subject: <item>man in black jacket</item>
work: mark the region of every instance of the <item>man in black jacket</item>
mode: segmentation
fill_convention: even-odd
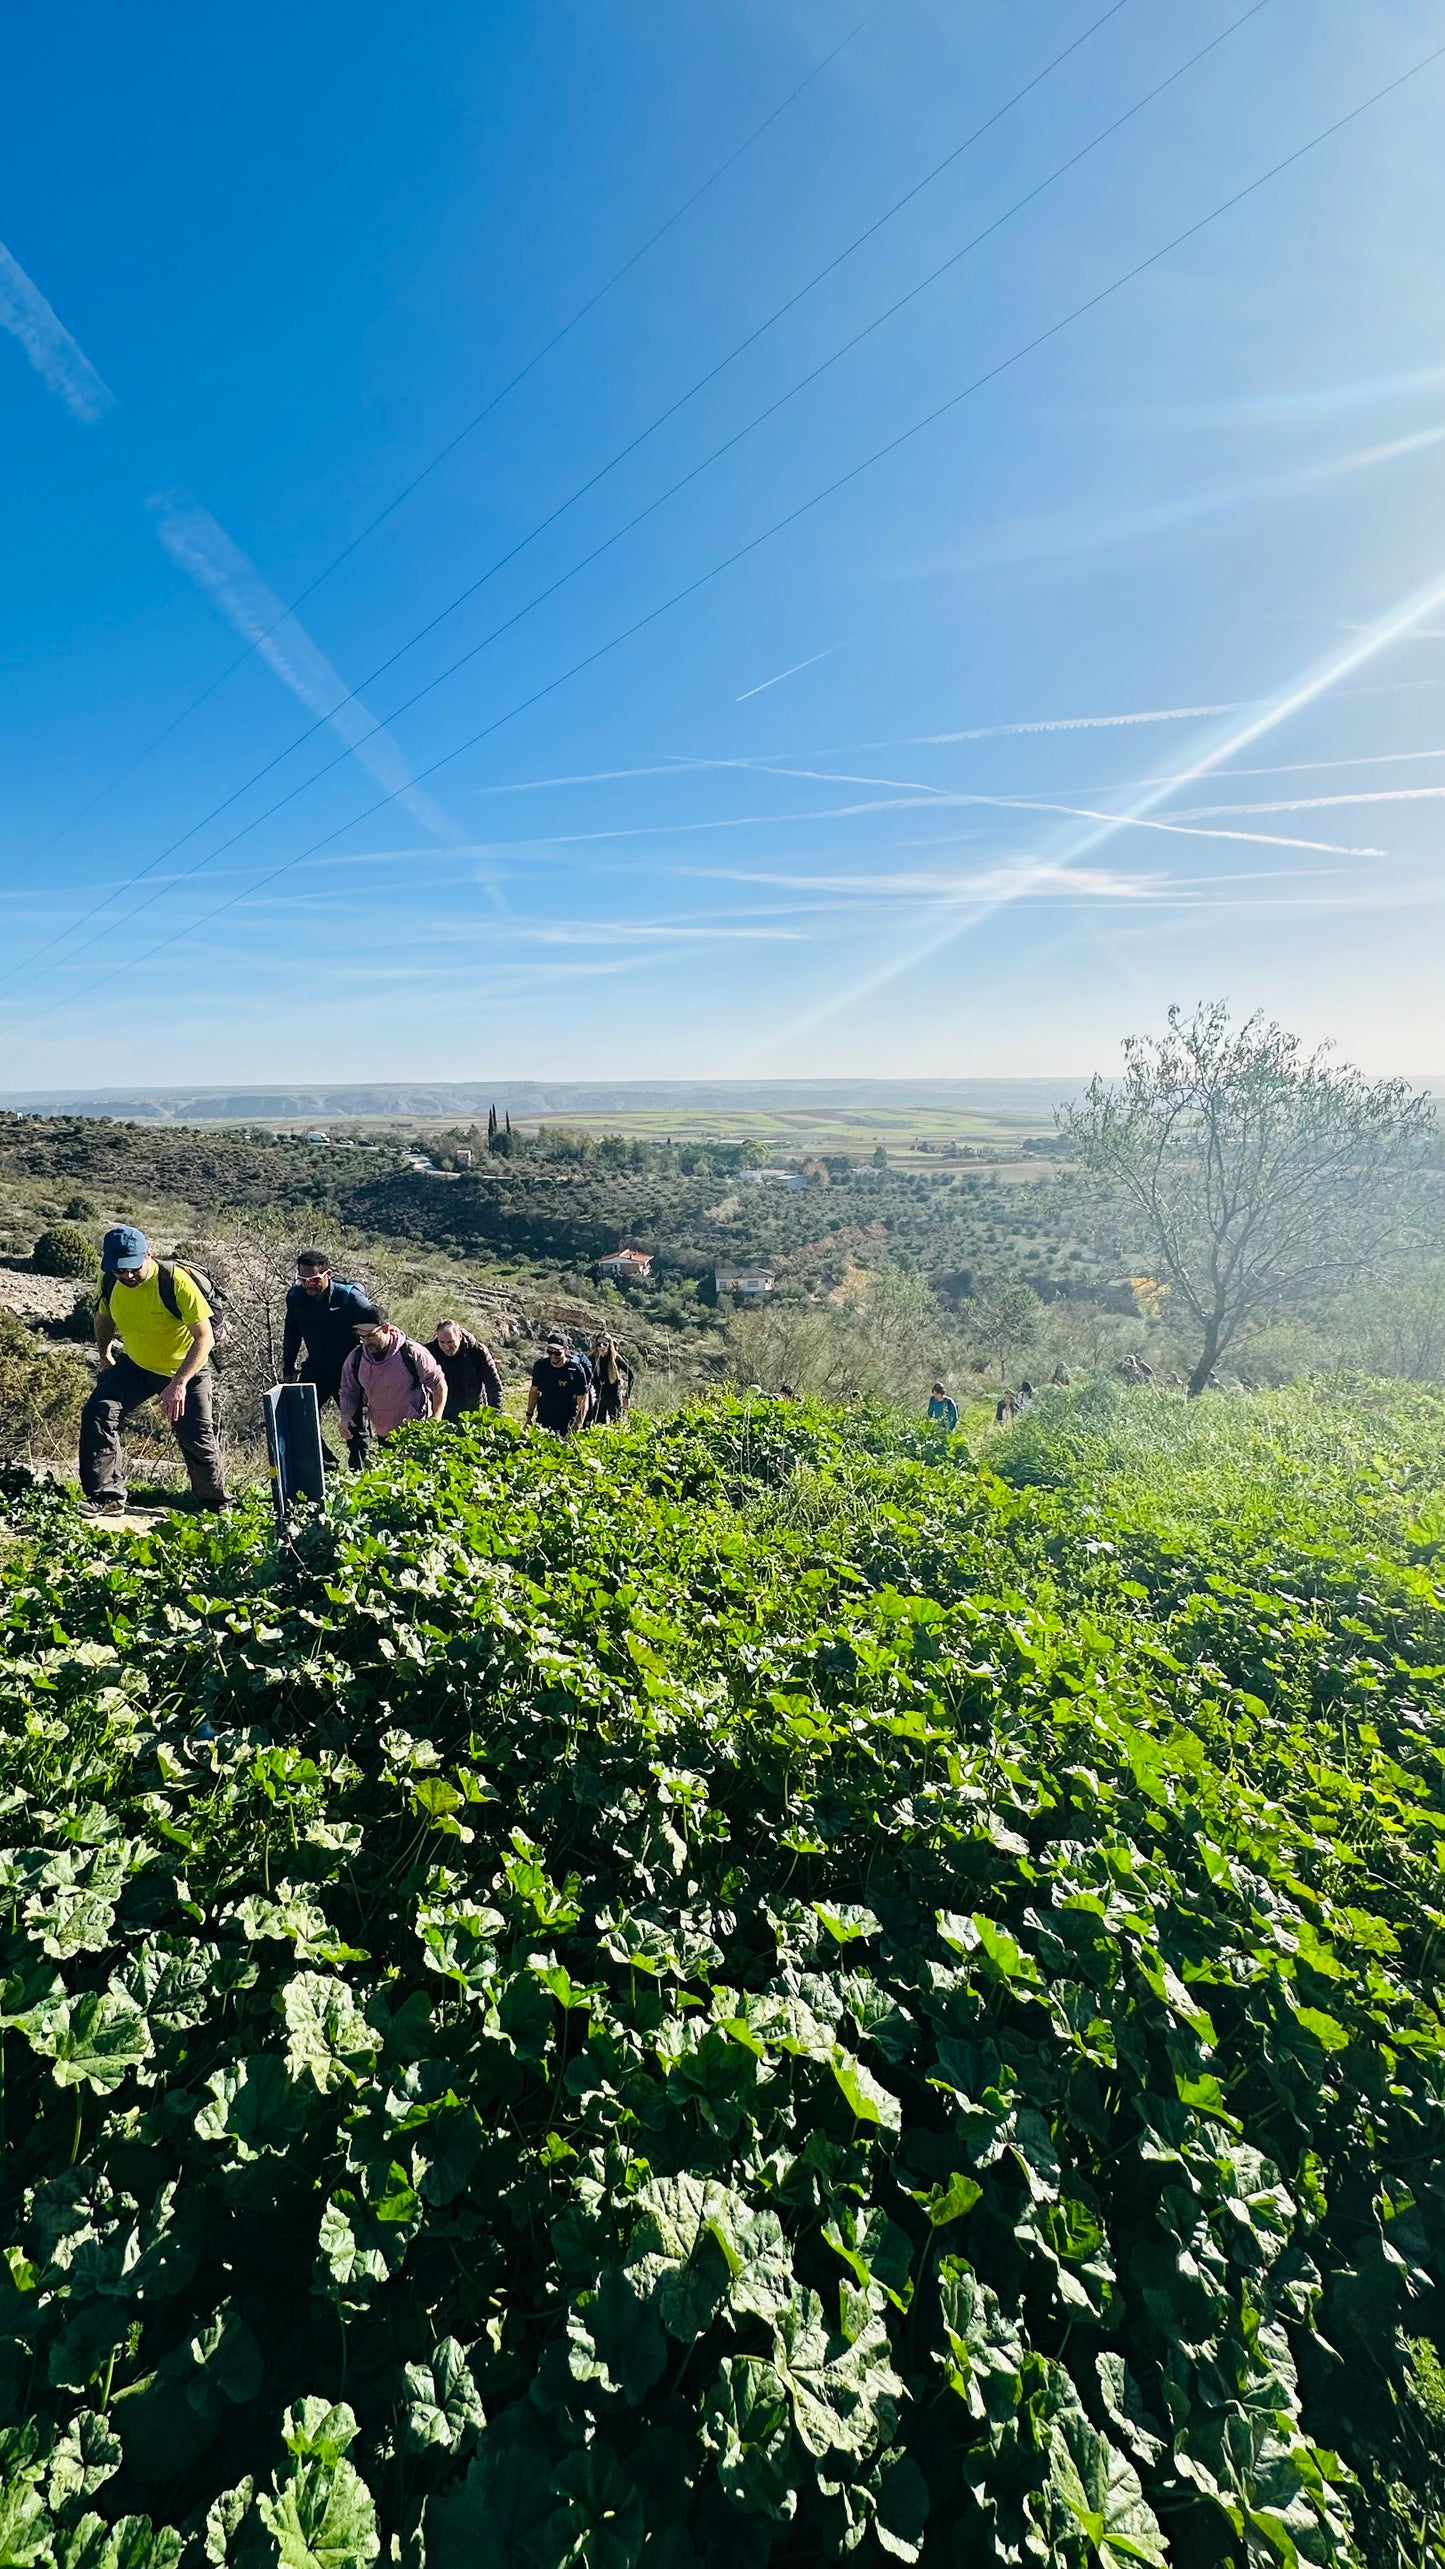
[[[453,1319],[440,1320],[428,1348],[444,1374],[447,1384],[446,1417],[485,1407],[499,1411],[503,1404],[501,1374],[491,1350]]]
[[[356,1345],[356,1325],[375,1320],[376,1306],[360,1286],[334,1276],[326,1254],[312,1247],[297,1254],[297,1281],[287,1292],[282,1357],[283,1380],[313,1382],[320,1406],[338,1401],[342,1368]],[[351,1468],[358,1471],[365,1464],[370,1440],[363,1410],[355,1434],[347,1440]],[[305,1361],[297,1364],[304,1344]]]

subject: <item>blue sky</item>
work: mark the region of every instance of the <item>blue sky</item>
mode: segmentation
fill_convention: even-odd
[[[306,1078],[1073,1074],[1112,1065],[1120,1037],[1203,995],[1263,1008],[1376,1070],[1440,1074],[1445,780],[1445,57],[1258,187],[1272,167],[1445,43],[1445,0],[1082,0],[773,0],[660,10],[648,0],[551,0],[545,9],[343,0],[184,13],[72,4],[13,23],[0,117],[0,507],[4,507],[0,1087]],[[1066,318],[1244,189],[1244,199],[1072,321]],[[736,153],[611,291],[598,291]]]

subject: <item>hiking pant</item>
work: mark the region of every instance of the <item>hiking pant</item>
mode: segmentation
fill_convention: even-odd
[[[324,1409],[328,1401],[339,1407],[340,1368],[333,1372],[314,1369],[309,1358],[299,1370],[299,1380],[313,1384],[317,1393],[318,1409]],[[358,1417],[355,1432],[346,1438],[351,1471],[362,1470],[367,1462],[370,1443],[369,1424],[363,1407]],[[334,1462],[323,1442],[323,1451],[328,1461]]]
[[[126,1496],[120,1427],[129,1414],[163,1390],[170,1376],[142,1369],[124,1352],[102,1370],[81,1414],[79,1472],[85,1493],[91,1500],[122,1499]],[[184,1408],[173,1430],[184,1459],[194,1496],[206,1507],[224,1502],[221,1459],[214,1421],[215,1376],[208,1366],[188,1381]]]

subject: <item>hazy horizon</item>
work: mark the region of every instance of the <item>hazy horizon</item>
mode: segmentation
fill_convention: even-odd
[[[1088,1075],[1069,1078],[1031,1077],[927,1080],[847,1078],[772,1081],[566,1081],[560,1080],[312,1082],[169,1088],[162,1085],[0,1093],[0,1110],[37,1114],[75,1114],[195,1122],[265,1122],[302,1120],[479,1119],[493,1106],[529,1122],[538,1118],[720,1109],[739,1115],[751,1107],[761,1115],[791,1108],[956,1111],[961,1115],[1036,1122],[1082,1094]],[[1445,1100],[1445,1074],[1415,1081],[1422,1092]]]

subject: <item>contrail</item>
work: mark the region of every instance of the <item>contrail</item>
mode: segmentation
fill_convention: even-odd
[[[1336,854],[1383,857],[1389,852],[1375,847],[1349,846],[1239,829],[1189,827],[1189,823],[1219,814],[1229,816],[1311,808],[1310,801],[1191,807],[1172,821],[1166,821],[1059,804],[1056,798],[1043,799],[1015,794],[991,794],[934,787],[913,780],[785,767],[773,762],[760,772],[810,781],[833,781],[889,787],[916,799],[840,807],[834,812],[796,816],[800,818],[841,818],[896,808],[980,807],[1000,811],[1024,811],[1103,822],[1117,818],[1120,825],[1215,839],[1238,839]],[[1387,792],[1377,798],[1369,795],[1318,798],[1323,803],[1393,799]],[[1445,797],[1445,788],[1415,790]]]
[[[1088,716],[1080,716],[998,724],[892,741],[871,741],[857,745],[864,749],[898,746],[927,746],[1011,736],[1133,726],[1222,716],[1244,710],[1241,702],[1231,702]]]
[[[1424,786],[1416,788],[1397,788],[1235,804],[1189,807],[1187,817],[1211,817],[1218,814],[1288,812],[1351,805],[1367,805],[1445,799],[1445,786]]]
[[[819,663],[842,649],[845,645],[839,644],[788,668],[766,681],[743,692],[734,700],[739,704],[783,682],[787,678]]]
[[[1235,777],[1264,777],[1297,774],[1314,774],[1333,770],[1364,768],[1377,765],[1411,763],[1445,758],[1445,749],[1432,748],[1423,750],[1360,754],[1352,757],[1312,759],[1258,766],[1221,768],[1213,771],[1216,775]],[[1177,775],[1155,775],[1118,780],[1108,785],[1098,783],[1062,787],[1058,790],[1085,790],[1117,793],[1138,791],[1148,786],[1174,784],[1185,780]]]
[[[1201,838],[1241,841],[1343,855],[1385,858],[1389,851],[1371,846],[1353,846],[1241,829],[1194,827],[1187,819],[1165,820],[1142,814],[1120,817],[1122,826]],[[1001,807],[1055,813],[1061,816],[1107,823],[1117,817],[1093,808],[1000,798]],[[1222,811],[1267,811],[1295,806],[1247,805],[1216,807]]]
[[[1424,618],[1445,605],[1445,577],[1438,576],[1400,606],[1383,614],[1360,638],[1268,702],[1252,719],[1229,732],[1178,778],[1148,792],[1133,809],[1093,825],[1055,860],[1064,867],[1079,863],[1130,823],[1145,819],[1178,788],[1204,776],[1319,699],[1392,646]],[[1013,896],[1003,894],[977,903],[954,922],[778,1031],[769,1041],[768,1050],[780,1046],[863,1001],[993,915]]]
[[[114,402],[115,398],[41,293],[4,244],[0,242],[0,326],[16,337],[35,371],[78,420],[93,425]]]
[[[1231,422],[1282,419],[1288,422],[1365,406],[1375,402],[1445,385],[1445,365],[1290,392],[1247,396],[1188,406],[1155,405],[1132,409],[1126,416],[1146,424],[1189,429]]]
[[[645,765],[486,784],[473,790],[486,794],[532,792],[577,785],[702,772],[716,768],[767,766],[773,761],[797,755],[835,756],[896,747],[930,746],[1016,735],[1119,727],[1207,718],[1244,710],[1238,702],[1108,714],[1077,716],[992,725],[938,734],[866,741],[822,750],[797,751],[781,750],[745,760],[676,756]]]
[[[359,705],[332,666],[210,514],[183,492],[154,499],[160,538],[171,558],[219,604],[230,622],[289,689],[344,740],[373,779],[437,839],[449,843],[461,835],[438,803],[413,784],[407,762],[391,736]],[[115,397],[32,280],[0,242],[0,325],[17,338],[35,370],[78,420],[93,425],[115,402]]]
[[[778,762],[797,755],[829,757],[897,747],[930,746],[1014,736],[1122,727],[1218,717],[1251,709],[1264,700],[1237,700],[1225,703],[1108,714],[1041,719],[933,734],[871,740],[819,750],[762,752],[745,759],[669,757],[645,765],[484,784],[474,789],[478,794],[499,795],[557,789],[570,786],[695,773],[728,768],[780,772]],[[1294,762],[1300,773],[1332,765],[1346,766],[1390,763],[1410,758],[1445,756],[1445,750],[1388,753],[1387,757]],[[1145,778],[1134,782],[1152,784],[1189,781],[1187,774],[1172,778]],[[1241,772],[1274,773],[1294,770],[1265,769]]]
[[[1260,505],[1303,495],[1340,479],[1428,451],[1445,440],[1445,425],[1436,424],[1372,446],[1277,473],[1192,491],[1112,515],[1095,509],[1038,513],[945,549],[921,567],[931,575],[939,566],[969,572],[1032,561],[1058,561],[1064,556],[1117,550]]]
[[[214,518],[185,492],[174,492],[154,498],[160,540],[173,561],[216,602],[233,627],[292,693],[339,736],[378,785],[438,840],[446,843],[461,835],[442,807],[413,783],[410,767],[390,734],[357,700],[332,665]]]

